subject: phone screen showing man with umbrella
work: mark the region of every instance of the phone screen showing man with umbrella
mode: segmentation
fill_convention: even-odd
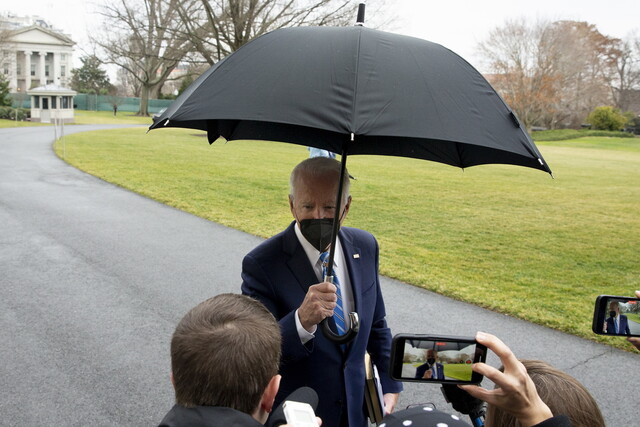
[[[387,411],[392,411],[403,385],[391,379],[388,371],[391,345],[391,333],[385,321],[385,309],[378,276],[378,244],[370,232],[341,226],[336,243],[332,275],[333,283],[324,282],[327,252],[330,245],[335,211],[339,209],[340,224],[346,218],[351,204],[348,173],[344,175],[341,206],[336,206],[336,196],[340,178],[341,164],[336,160],[323,157],[308,158],[296,166],[291,174],[289,202],[294,220],[287,229],[259,245],[244,258],[242,269],[242,292],[263,302],[279,321],[283,337],[283,355],[281,365],[282,382],[275,404],[279,404],[287,395],[303,385],[313,387],[320,397],[316,413],[323,421],[323,426],[367,426],[364,401],[365,379],[364,355],[367,350],[379,370]],[[332,330],[341,335],[350,327],[347,313],[354,311],[359,315],[359,331],[351,342],[339,344],[318,332],[318,323],[327,318]]]

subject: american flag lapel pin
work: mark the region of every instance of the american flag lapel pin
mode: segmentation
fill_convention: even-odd
[[[354,259],[358,259],[360,258],[360,254],[356,254],[358,253],[354,254],[353,253],[353,257]]]

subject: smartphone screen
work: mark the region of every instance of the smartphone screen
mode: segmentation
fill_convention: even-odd
[[[601,295],[596,298],[592,328],[594,333],[604,335],[611,335],[640,337],[640,298],[635,298],[619,296]]]
[[[486,347],[476,342],[473,337],[466,337],[398,334],[393,339],[391,360],[392,368],[392,378],[399,381],[409,381],[459,384],[479,384],[482,380],[482,376],[472,371],[472,364],[486,361]]]

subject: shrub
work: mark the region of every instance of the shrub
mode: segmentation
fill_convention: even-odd
[[[587,118],[587,120],[591,125],[592,129],[599,130],[618,131],[623,129],[629,118],[623,114],[619,109],[609,106],[600,106],[602,107],[597,107],[591,112]]]
[[[634,138],[633,134],[628,132],[595,130],[583,129],[579,130],[569,129],[559,129],[557,130],[551,130],[532,132],[531,135],[534,141],[556,141],[574,139],[585,137],[604,137],[627,138]]]
[[[17,120],[22,121],[30,118],[30,109],[17,109],[10,107],[0,107],[0,119],[16,120],[16,110],[18,116]]]

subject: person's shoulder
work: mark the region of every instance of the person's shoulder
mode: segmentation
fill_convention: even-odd
[[[159,425],[159,427],[180,427],[184,426],[201,427],[227,427],[232,426],[255,427],[263,426],[259,422],[249,415],[234,409],[225,407],[201,406],[197,406],[189,408],[179,405],[175,405]]]
[[[369,232],[364,230],[350,227],[341,227],[341,231],[346,239],[352,244],[356,246],[365,246],[373,248],[377,246],[377,241],[373,235]]]
[[[340,228],[347,236],[360,238],[363,239],[374,239],[375,241],[375,237],[369,232],[368,231],[356,228],[344,226]]]
[[[252,249],[247,255],[255,257],[264,254],[275,252],[281,252],[283,245],[283,240],[294,238],[296,238],[292,223],[289,227],[275,235],[265,240]]]

